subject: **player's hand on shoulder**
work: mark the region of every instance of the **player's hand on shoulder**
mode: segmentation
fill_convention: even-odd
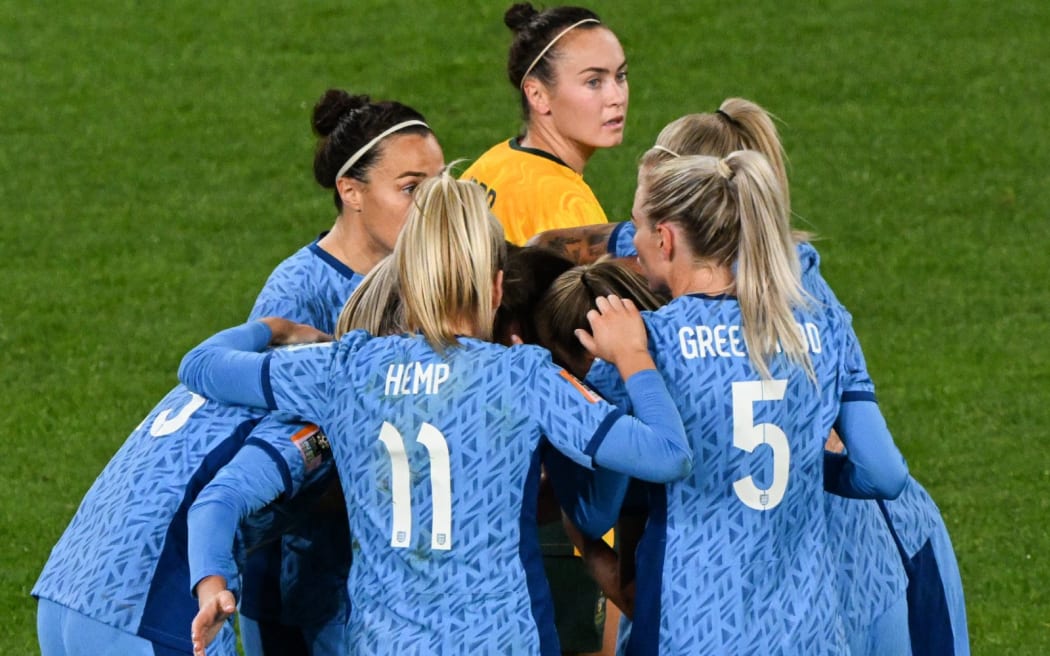
[[[298,323],[278,317],[266,317],[260,320],[271,329],[272,334],[270,344],[274,346],[328,342],[333,340],[332,336],[311,326]]]

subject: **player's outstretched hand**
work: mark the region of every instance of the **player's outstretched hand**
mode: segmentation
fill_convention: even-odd
[[[199,585],[198,592],[200,600],[200,609],[191,624],[191,638],[194,652],[194,656],[205,656],[205,649],[214,639],[227,619],[232,616],[236,609],[236,602],[233,594],[223,586],[223,590],[213,594],[203,593]]]
[[[604,297],[600,296],[595,299],[596,309],[589,311],[587,317],[591,327],[591,333],[579,328],[574,332],[583,346],[594,356],[615,364],[625,380],[638,371],[655,367],[648,350],[647,333],[639,311],[631,300],[611,295]]]
[[[333,340],[332,336],[306,324],[302,324],[278,317],[267,317],[260,320],[270,327],[272,333],[270,345],[275,346],[325,342],[329,342]]]

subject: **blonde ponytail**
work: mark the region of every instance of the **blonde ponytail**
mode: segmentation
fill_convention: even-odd
[[[769,362],[779,351],[813,375],[807,347],[793,314],[793,309],[804,306],[806,298],[800,282],[800,267],[789,223],[786,202],[774,171],[762,155],[753,151],[736,151],[724,159],[701,156],[680,157],[640,170],[640,183],[646,190],[642,211],[652,225],[669,222],[680,226],[693,256],[720,266],[736,266],[735,292],[741,308],[744,337],[752,363],[763,378],[770,377]]]
[[[495,278],[505,261],[505,243],[501,225],[489,212],[484,192],[477,183],[455,180],[447,171],[428,179],[416,191],[416,197],[393,253],[400,282],[406,330],[420,332],[437,351],[456,343],[456,326],[472,326],[473,334],[484,339],[490,338],[494,318],[493,291]]]

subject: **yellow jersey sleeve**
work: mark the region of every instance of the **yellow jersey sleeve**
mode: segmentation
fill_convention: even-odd
[[[507,240],[520,245],[539,232],[551,229],[581,226],[607,222],[606,216],[594,194],[581,175],[549,153],[520,146],[515,138],[492,147],[462,174],[461,178],[478,182],[486,191],[490,209],[503,226]]]

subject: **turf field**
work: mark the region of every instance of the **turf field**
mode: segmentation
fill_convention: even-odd
[[[277,2],[0,1],[0,379],[3,501],[0,505],[0,654],[29,654],[35,650],[35,606],[28,593],[47,555],[91,482],[124,438],[175,380],[176,363],[188,348],[213,331],[242,320],[271,267],[331,224],[331,198],[312,181],[309,109],[325,88],[336,86],[406,101],[428,116],[450,159],[473,157],[518,129],[517,99],[503,72],[509,33],[502,25],[503,2]],[[790,158],[797,225],[819,233],[824,274],[853,313],[887,417],[914,473],[939,503],[956,545],[966,587],[972,643],[976,654],[1050,654],[1050,449],[1045,438],[1050,421],[1050,255],[1050,83],[1050,9],[1044,1],[848,1],[755,3],[619,0],[590,3],[620,35],[630,60],[631,102],[626,143],[593,159],[586,175],[611,217],[626,218],[634,185],[634,162],[663,124],[687,111],[713,111],[727,95],[750,97],[777,114]]]

